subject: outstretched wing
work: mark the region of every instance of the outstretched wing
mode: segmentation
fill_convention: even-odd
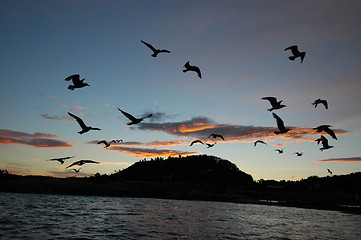
[[[285,51],[290,49],[291,50],[293,55],[296,55],[300,53],[298,49],[298,46],[297,45],[293,45],[291,46],[286,48]]]
[[[86,128],[87,127],[81,118],[80,118],[69,112],[67,113],[76,120],[82,129]]]
[[[276,120],[277,125],[280,130],[286,129],[285,128],[284,123],[282,119],[274,113],[273,112],[273,116]]]
[[[106,145],[107,145],[106,141],[104,140],[100,141],[96,144],[101,144],[102,143]]]
[[[73,163],[66,167],[67,168],[69,168],[75,165],[79,165],[80,162],[80,166],[82,161],[82,160],[79,161],[77,161]]]
[[[137,119],[133,116],[130,114],[126,112],[121,110],[121,108],[120,110],[118,106],[118,110],[122,112],[123,116],[124,114],[128,119],[132,121],[136,121]]]
[[[333,130],[329,128],[325,128],[324,131],[329,134],[332,138],[337,140],[337,138]]]
[[[98,164],[100,163],[92,160],[81,160],[83,164],[88,163],[94,163]]]
[[[275,97],[265,97],[261,98],[264,100],[268,100],[272,106],[276,106],[277,104],[277,98]]]
[[[189,64],[189,61],[185,63],[184,67],[188,69],[189,68],[192,66]]]
[[[141,41],[141,42],[151,49],[154,53],[155,52],[158,51],[150,44],[142,40]]]
[[[323,104],[326,109],[328,109],[328,104],[327,100],[321,100],[322,105]]]
[[[81,83],[80,79],[80,75],[79,74],[75,74],[70,76],[64,79],[67,81],[73,80],[72,81],[75,86],[76,85]]]
[[[195,72],[197,72],[199,78],[202,78],[200,68],[199,67],[195,67]]]
[[[191,142],[190,146],[191,146],[196,143],[198,143],[205,144],[200,140],[196,140],[192,142]]]

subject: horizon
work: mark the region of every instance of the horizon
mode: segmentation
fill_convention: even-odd
[[[254,179],[297,180],[311,176],[328,176],[327,168],[337,176],[361,171],[361,151],[358,145],[361,139],[361,95],[360,68],[361,32],[357,30],[360,20],[361,1],[308,1],[292,2],[280,0],[270,1],[257,0],[252,2],[238,1],[195,1],[172,2],[166,1],[110,1],[105,4],[100,1],[75,2],[71,1],[53,2],[39,0],[30,2],[5,0],[0,3],[1,27],[4,36],[0,41],[3,51],[1,60],[3,85],[1,89],[0,168],[18,175],[38,175],[60,177],[74,176],[74,171],[66,168],[73,162],[86,159],[99,162],[99,164],[84,164],[77,176],[91,176],[97,173],[110,174],[123,169],[144,158],[208,154],[233,162],[242,171],[251,175]],[[77,73],[89,86],[68,90],[70,83],[64,79]],[[79,134],[80,126],[68,112],[82,119],[87,125],[102,129]],[[307,52],[303,62],[298,58],[291,62],[292,51],[284,49],[296,44],[300,50]],[[262,97],[275,97],[287,107],[269,112],[271,104]],[[277,125],[272,112],[281,118],[289,132],[276,135]],[[329,124],[337,137],[337,141],[325,132],[317,133],[313,128]],[[138,124],[127,125],[130,121],[118,108],[138,118],[151,115]],[[333,148],[322,151],[316,141],[323,134]],[[186,61],[200,68],[202,79],[193,71],[183,72]],[[140,41],[148,42],[156,48],[170,50],[152,58],[152,50]],[[316,107],[311,104],[318,98],[328,100],[328,110],[321,103]],[[99,141],[121,140],[105,148]],[[74,157],[63,164],[48,159]],[[199,143],[189,146],[195,139],[215,146],[210,147]],[[221,134],[225,139],[209,138],[210,134]],[[256,140],[263,140],[266,144],[253,145]],[[276,149],[284,149],[282,154],[277,153]],[[296,152],[303,152],[302,156],[297,156]]]

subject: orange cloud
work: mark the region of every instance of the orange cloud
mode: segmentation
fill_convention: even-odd
[[[134,156],[138,158],[145,158],[149,157],[150,158],[161,157],[165,157],[177,155],[190,155],[201,154],[197,152],[188,152],[173,150],[168,149],[140,148],[119,147],[112,147],[108,149],[108,150],[120,152],[125,154]]]
[[[348,158],[335,158],[320,160],[314,161],[317,162],[359,162],[361,161],[361,157],[352,157]]]
[[[39,148],[51,148],[70,147],[74,147],[74,146],[67,142],[62,141],[58,140],[59,136],[50,134],[38,133],[31,134],[20,132],[13,131],[4,129],[0,129],[0,144],[16,144],[27,145]]]

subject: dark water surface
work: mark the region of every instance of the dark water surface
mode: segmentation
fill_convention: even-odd
[[[361,239],[361,216],[352,214],[330,211],[285,207],[217,202],[154,199],[144,198],[123,198],[53,195],[20,194],[0,192],[0,239],[158,239],[250,239],[328,239]]]

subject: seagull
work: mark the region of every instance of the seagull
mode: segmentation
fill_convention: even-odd
[[[200,140],[195,140],[191,142],[190,146],[191,146],[196,143],[198,143],[205,144]]]
[[[280,103],[284,100],[276,101],[278,100],[274,97],[265,97],[261,98],[264,100],[268,100],[270,103],[272,107],[273,108],[267,109],[267,111],[271,111],[270,112],[274,110],[280,109],[284,107],[285,107],[287,106]]]
[[[216,143],[211,144],[207,143],[206,142],[207,148],[209,148],[213,147]]]
[[[303,152],[294,152],[294,155],[295,153],[298,157],[302,156]]]
[[[96,144],[101,144],[102,143],[106,146],[103,148],[107,148],[110,147],[111,143],[116,143],[116,140],[113,140],[108,143],[107,144],[106,140],[101,140],[103,141],[100,141]]]
[[[320,148],[321,151],[326,150],[332,148],[334,148],[334,146],[330,146],[328,143],[328,142],[327,138],[322,135],[321,136],[319,139],[316,139],[318,145],[320,142],[321,142],[323,146],[323,147]]]
[[[329,134],[332,138],[337,140],[337,138],[333,130],[329,128],[332,126],[328,125],[321,125],[315,128],[312,128],[315,130],[320,133],[321,132],[323,131]]]
[[[126,124],[128,125],[137,124],[141,122],[142,121],[144,120],[142,119],[148,118],[152,116],[152,114],[150,114],[147,116],[140,118],[136,118],[130,114],[124,111],[122,111],[118,106],[118,110],[122,112],[131,122]]]
[[[312,103],[310,104],[314,105],[315,109],[316,108],[318,104],[323,104],[326,110],[327,108],[328,110],[328,104],[326,100],[316,99],[318,100],[316,100]]]
[[[327,169],[327,170],[329,174],[333,174],[331,170],[329,169]]]
[[[77,169],[71,169],[73,170],[77,173],[79,173],[81,168]]]
[[[212,134],[214,133],[210,134],[208,138],[212,137],[215,138],[219,137],[220,138],[223,140],[225,140],[223,136],[219,134]]]
[[[80,160],[78,161],[77,161],[73,163],[67,167],[65,168],[69,168],[76,165],[82,166],[83,165],[86,163],[94,163],[98,164],[100,163],[92,160]]]
[[[165,49],[162,50],[154,48],[152,45],[142,40],[141,41],[141,42],[151,49],[153,52],[154,53],[150,56],[154,57],[158,57],[156,56],[160,53],[169,53],[171,52]]]
[[[74,115],[69,112],[68,113],[71,117],[75,118],[75,119],[78,123],[82,129],[82,130],[77,133],[82,134],[87,132],[91,130],[102,130],[98,128],[94,128],[90,126],[86,126],[82,119]]]
[[[84,78],[80,80],[80,76],[79,74],[75,74],[70,76],[64,79],[67,81],[70,81],[70,79],[73,83],[73,85],[69,85],[68,88],[68,89],[72,91],[76,88],[81,88],[86,86],[90,86],[89,84],[85,83],[84,82],[85,78]]]
[[[71,157],[67,156],[69,157],[55,158],[53,158],[46,161],[58,161],[62,164],[64,164],[65,160],[72,158],[73,158],[75,157]]]
[[[278,151],[278,154],[281,154],[285,151],[282,149],[277,149],[274,151]]]
[[[274,131],[274,133],[278,135],[279,134],[286,133],[292,129],[285,128],[283,120],[278,116],[274,113],[273,112],[273,116],[276,120],[279,131]]]
[[[267,143],[261,140],[258,140],[254,142],[254,147],[259,143],[265,144],[266,146]]]
[[[190,65],[189,62],[189,61],[183,66],[187,69],[182,70],[184,71],[182,72],[193,71],[197,73],[199,78],[203,78],[201,76],[201,72],[199,68],[200,67]]]
[[[292,45],[294,46],[287,47],[285,50],[285,51],[290,50],[292,51],[293,56],[290,56],[289,59],[293,61],[294,60],[296,59],[294,58],[300,57],[301,59],[301,63],[302,63],[306,54],[306,52],[301,52],[298,50],[298,46],[296,45]]]

